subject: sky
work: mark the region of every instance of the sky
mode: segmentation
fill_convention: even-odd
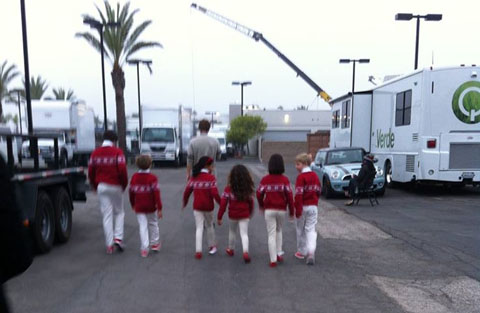
[[[400,12],[417,14],[436,13],[444,14],[441,22],[421,22],[419,67],[438,67],[480,63],[480,41],[475,34],[478,29],[480,0],[445,0],[338,0],[334,1],[314,0],[198,0],[198,4],[260,32],[332,97],[340,96],[351,90],[352,65],[339,64],[339,58],[370,58],[372,63],[357,65],[356,90],[365,90],[374,86],[367,81],[370,75],[378,77],[394,74],[405,74],[414,70],[415,22],[394,21],[395,14]],[[253,84],[244,89],[244,104],[258,104],[261,108],[274,109],[280,106],[288,110],[304,104],[311,109],[329,109],[328,105],[300,78],[267,47],[191,8],[189,0],[131,0],[131,7],[140,9],[136,17],[136,24],[148,19],[154,21],[141,38],[159,42],[165,47],[143,50],[134,56],[153,60],[152,76],[144,66],[140,71],[142,104],[161,107],[174,107],[180,104],[194,108],[199,114],[213,110],[228,114],[228,104],[240,102],[240,87],[230,85],[233,80],[250,80]],[[103,0],[26,0],[30,75],[40,75],[49,82],[48,96],[52,94],[52,87],[72,88],[78,98],[83,99],[94,108],[96,114],[103,116],[102,100],[100,55],[82,39],[74,37],[75,33],[90,30],[82,21],[82,13],[96,15],[95,3],[103,9]],[[0,15],[0,62],[7,60],[15,64],[23,73],[23,52],[21,34],[20,0],[2,0]],[[127,114],[136,113],[138,106],[137,97],[136,68],[124,63],[126,83],[125,98]],[[107,61],[106,66],[107,105],[109,118],[115,118],[115,102],[110,73],[113,66]],[[12,88],[21,86],[21,77],[11,84]]]

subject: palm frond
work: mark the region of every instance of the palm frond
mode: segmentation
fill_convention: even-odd
[[[158,47],[162,47],[160,43],[156,42],[137,42],[131,47],[129,51],[126,51],[126,59],[128,59],[131,55],[140,50],[145,48]]]
[[[75,37],[84,39],[93,47],[100,53],[101,53],[101,45],[99,39],[97,39],[92,33],[86,32],[82,32],[84,33],[77,33],[76,32]],[[109,54],[107,49],[105,49],[105,44],[104,46],[104,56],[111,60],[111,58]]]

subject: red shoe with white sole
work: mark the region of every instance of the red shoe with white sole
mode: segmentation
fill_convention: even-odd
[[[209,254],[212,255],[216,254],[217,252],[217,247],[215,246],[213,246],[209,248]]]
[[[157,244],[155,244],[151,246],[151,250],[155,252],[159,252],[161,248],[161,244],[159,243]]]
[[[196,252],[195,254],[195,258],[198,260],[202,259],[202,252]]]
[[[114,247],[112,246],[108,246],[106,249],[106,254],[110,255],[113,254],[114,250]]]
[[[277,263],[275,262],[270,262],[270,265],[268,265],[272,268],[273,268],[277,267]]]
[[[234,256],[234,250],[229,248],[226,249],[226,254],[230,256],[230,257]]]
[[[145,258],[148,257],[149,251],[147,250],[141,250],[141,257]]]
[[[119,252],[123,252],[125,248],[125,246],[122,241],[121,239],[114,239],[114,245]]]
[[[282,263],[284,260],[283,256],[279,255],[277,255],[277,262]]]
[[[243,255],[244,262],[248,264],[249,263],[251,262],[251,259],[248,252],[244,252]]]
[[[305,259],[305,255],[301,254],[300,252],[296,252],[295,255],[295,256],[297,259],[301,259],[301,260]]]

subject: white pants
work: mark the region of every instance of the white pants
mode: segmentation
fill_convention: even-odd
[[[277,255],[283,255],[284,253],[282,249],[283,239],[282,233],[282,229],[286,213],[286,211],[278,210],[266,209],[264,214],[266,223],[268,238],[268,246],[270,258],[271,262],[277,262]]]
[[[228,247],[233,250],[235,247],[237,229],[239,229],[242,244],[243,250],[244,253],[249,251],[249,245],[248,230],[249,220],[247,217],[246,219],[242,219],[238,220],[232,219],[229,220],[229,236]]]
[[[123,240],[124,220],[123,190],[121,186],[100,183],[97,188],[97,192],[100,203],[100,207],[103,217],[103,226],[105,237],[106,246],[112,246],[114,242],[114,238],[119,240]]]
[[[202,252],[203,232],[205,226],[207,233],[207,238],[209,247],[216,246],[215,239],[215,231],[213,225],[213,221],[214,211],[203,211],[193,210],[196,226],[196,252]]]
[[[318,210],[317,206],[312,205],[308,206],[304,206],[302,216],[296,221],[297,241],[297,251],[304,255],[313,256],[315,255],[317,236],[316,227],[318,215]]]
[[[141,250],[147,250],[150,245],[159,244],[159,233],[158,220],[157,211],[152,213],[136,213],[137,218],[139,225],[139,229],[141,245]]]

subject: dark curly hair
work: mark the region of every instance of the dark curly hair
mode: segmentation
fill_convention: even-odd
[[[230,186],[235,197],[239,201],[247,201],[251,197],[254,192],[254,185],[253,180],[248,170],[244,165],[238,164],[233,167],[229,175],[228,179],[228,183]]]

